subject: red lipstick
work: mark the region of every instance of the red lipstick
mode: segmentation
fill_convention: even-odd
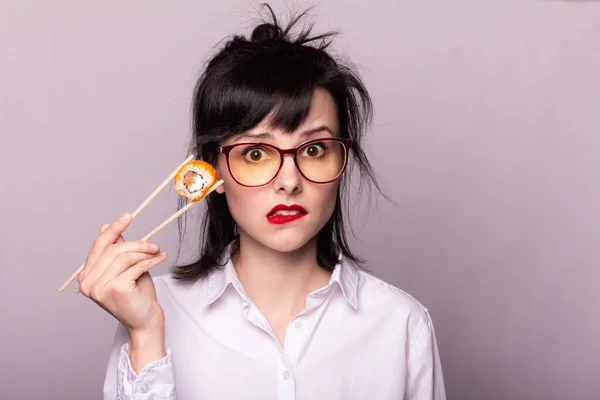
[[[282,224],[294,221],[308,214],[308,212],[302,207],[296,204],[288,206],[289,205],[279,204],[272,208],[269,212],[266,217],[270,223],[275,224]],[[276,213],[283,210],[284,211],[289,211],[292,213]]]

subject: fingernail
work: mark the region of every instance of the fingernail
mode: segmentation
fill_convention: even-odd
[[[158,251],[159,247],[157,244],[153,243],[149,243],[149,247],[151,251]]]
[[[119,217],[119,221],[122,222],[128,222],[130,218],[131,217],[129,213],[125,213]]]
[[[167,256],[167,252],[161,252],[160,255],[162,257],[166,257]]]

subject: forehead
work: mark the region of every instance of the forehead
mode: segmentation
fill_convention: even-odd
[[[264,119],[255,126],[243,133],[228,138],[227,142],[232,143],[242,141],[252,136],[268,141],[271,140],[281,140],[285,142],[290,140],[307,139],[307,133],[315,131],[314,135],[339,137],[339,124],[336,105],[330,93],[323,89],[316,89],[313,94],[310,108],[308,113],[298,128],[291,132],[275,127],[271,124],[273,112],[269,113]],[[318,129],[323,127],[327,129]]]

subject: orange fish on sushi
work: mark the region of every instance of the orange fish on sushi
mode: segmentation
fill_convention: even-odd
[[[196,201],[202,198],[214,184],[217,180],[218,176],[216,171],[211,164],[200,160],[192,160],[183,165],[174,178],[174,182],[177,193],[193,201]]]

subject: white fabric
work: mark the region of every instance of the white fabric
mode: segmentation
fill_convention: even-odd
[[[122,324],[118,326],[104,384],[104,399],[149,399],[208,400],[249,399],[306,400],[311,399],[344,400],[359,399],[380,400],[395,399],[442,400],[446,398],[442,371],[433,326],[427,309],[408,294],[357,268],[343,257],[336,267],[327,286],[307,295],[306,309],[290,321],[282,348],[265,319],[246,294],[231,263],[194,283],[181,283],[166,275],[154,277],[159,301],[165,312],[167,357],[147,365],[137,376],[132,369],[127,353],[127,334]]]

